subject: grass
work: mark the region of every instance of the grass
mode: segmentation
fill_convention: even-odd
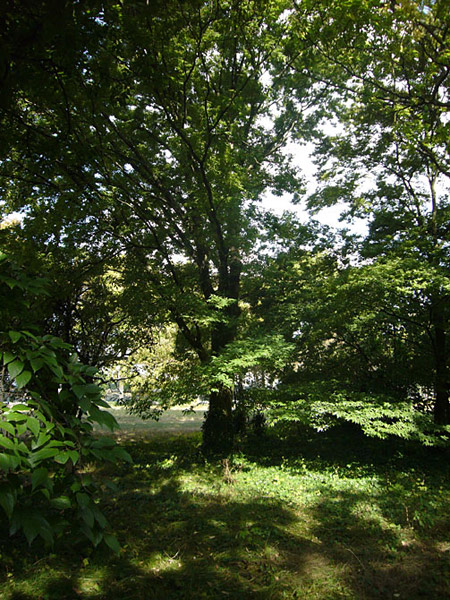
[[[0,598],[7,600],[81,600],[234,598],[329,600],[338,599],[450,599],[449,463],[446,451],[425,449],[401,443],[368,440],[349,427],[319,435],[307,430],[271,433],[243,444],[231,461],[206,462],[199,453],[200,432],[171,434],[170,416],[166,428],[140,437],[130,422],[122,435],[122,442],[134,457],[135,464],[96,468],[99,481],[114,480],[118,487],[116,492],[105,491],[104,508],[123,546],[119,557],[101,548],[91,550],[84,546],[61,547],[51,555],[3,540],[0,549]]]
[[[200,431],[206,408],[205,406],[197,406],[194,411],[187,412],[183,406],[178,406],[171,409],[162,414],[158,421],[150,419],[143,420],[135,415],[130,415],[124,407],[113,404],[111,404],[110,411],[116,418],[120,424],[121,429],[118,435],[121,440],[134,438],[136,435],[140,440],[143,437],[151,437],[158,434],[167,434],[188,433]]]

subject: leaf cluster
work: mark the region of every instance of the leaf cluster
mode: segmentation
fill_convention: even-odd
[[[113,429],[118,426],[113,416],[104,409],[108,407],[101,397],[101,389],[92,381],[97,369],[80,363],[72,348],[58,338],[22,330],[0,331],[0,346],[2,363],[0,396],[0,504],[9,522],[11,535],[22,532],[30,544],[38,537],[50,546],[67,531],[76,536],[83,533],[95,546],[103,540],[116,551],[119,545],[110,531],[110,526],[98,506],[98,491],[92,478],[84,472],[86,465],[94,460],[109,461],[129,460],[129,456],[110,439],[96,439],[93,435],[93,423]],[[12,287],[2,282],[0,289],[2,297]],[[26,288],[26,284],[22,281],[19,287]]]

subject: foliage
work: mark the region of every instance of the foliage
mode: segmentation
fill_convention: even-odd
[[[441,271],[431,269],[413,256],[381,258],[369,264],[349,262],[339,250],[308,250],[297,245],[268,257],[249,289],[255,318],[266,331],[279,331],[294,348],[280,373],[276,389],[266,399],[270,418],[292,420],[324,427],[336,422],[336,418],[359,424],[367,434],[379,436],[388,434],[422,439],[427,444],[444,444],[447,439],[445,429],[434,426],[430,421],[432,406],[430,391],[433,387],[434,350],[432,332],[433,324],[429,306],[430,300],[438,289],[445,290],[448,283],[446,275]]]
[[[124,6],[114,3],[101,10],[94,1],[88,9],[77,6],[72,16],[66,15],[69,31],[78,28],[67,58],[61,50],[61,39],[51,29],[45,49],[36,41],[31,82],[23,76],[26,71],[20,60],[12,62],[11,79],[16,99],[4,113],[4,122],[11,125],[11,134],[4,135],[8,152],[3,162],[3,187],[9,208],[26,212],[25,231],[40,231],[40,239],[51,248],[79,247],[88,236],[95,256],[121,252],[137,297],[147,289],[168,320],[175,324],[208,373],[209,362],[238,337],[242,265],[250,256],[257,236],[256,205],[264,191],[298,191],[300,177],[282,149],[300,115],[312,102],[306,75],[303,89],[296,89],[296,111],[292,111],[291,93],[286,89],[284,76],[289,67],[283,57],[282,42],[290,27],[285,14],[291,3],[278,0],[243,3],[233,0],[222,3],[186,3],[181,10],[178,1],[168,5],[132,2]],[[218,381],[210,384],[210,401],[229,424],[231,416],[232,390],[224,385],[219,395],[213,391]],[[11,17],[7,40],[13,39],[23,24],[18,17]],[[41,71],[45,72],[46,92],[34,84]],[[20,176],[26,170],[26,183]],[[55,70],[48,69],[49,59]]]
[[[11,0],[3,27],[7,97],[1,106],[1,176],[2,206],[25,217],[16,245],[23,254],[38,248],[56,283],[46,324],[50,331],[73,343],[84,361],[105,364],[137,347],[134,409],[151,415],[156,398],[164,408],[173,402],[207,395],[211,406],[205,424],[205,445],[226,453],[231,451],[233,394],[246,378],[259,376],[263,384],[251,390],[258,402],[272,397],[276,382],[298,386],[332,378],[340,381],[335,393],[389,394],[394,403],[411,401],[411,390],[435,388],[435,422],[449,423],[448,192],[443,182],[448,178],[448,10],[443,2],[323,1],[288,2],[283,0],[169,3],[114,2],[104,6],[92,0],[71,7],[65,2],[54,15],[49,4],[20,12]],[[301,176],[286,150],[291,140],[315,140],[319,184],[307,203],[312,212],[345,201],[348,219],[363,217],[369,220],[369,233],[363,241],[304,226],[285,216],[278,219],[257,209],[263,193],[290,193],[297,204],[303,191]],[[167,323],[177,328],[175,349],[142,349]],[[64,23],[64,37],[54,23]],[[110,268],[119,270],[119,285]]]
[[[58,338],[20,329],[1,329],[0,336],[2,367],[0,398],[0,483],[0,504],[10,524],[10,536],[22,531],[30,545],[38,536],[50,545],[69,529],[74,536],[84,535],[96,546],[103,540],[114,550],[118,550],[118,542],[110,532],[110,526],[97,505],[97,489],[88,473],[82,471],[89,462],[97,460],[119,461],[130,457],[110,440],[97,439],[91,435],[94,422],[114,430],[117,425],[115,418],[102,408],[107,406],[101,399],[101,389],[91,381],[97,370],[80,363],[72,348]],[[29,294],[36,291],[25,276],[14,278],[7,257],[3,253],[0,264],[1,270],[0,299],[7,298],[12,291],[20,303],[21,295],[25,290]]]
[[[347,206],[345,218],[364,217],[368,222],[368,235],[353,247],[354,256],[365,263],[364,269],[354,271],[374,291],[372,311],[396,332],[396,344],[408,348],[400,363],[411,362],[406,371],[400,366],[400,379],[413,379],[426,371],[433,377],[435,421],[442,424],[450,422],[449,388],[448,237],[449,224],[448,117],[449,65],[448,8],[444,2],[356,2],[315,3],[305,7],[311,11],[311,30],[305,34],[311,39],[311,68],[318,80],[329,82],[329,93],[315,109],[324,119],[315,132],[317,144],[315,157],[318,168],[318,186],[307,202],[312,212],[342,202]],[[366,335],[362,326],[353,332],[353,344],[364,351],[368,362],[372,362],[371,344],[377,354],[377,346],[393,336],[386,332],[377,340],[377,328],[371,319],[367,337],[368,347],[360,339]],[[344,277],[341,293],[351,292]],[[361,284],[364,301],[368,298]],[[342,328],[350,330],[341,319]]]
[[[206,399],[209,389],[208,382],[196,354],[183,343],[181,348],[177,348],[179,341],[175,326],[155,328],[152,332],[153,342],[152,346],[141,348],[128,359],[115,364],[112,370],[108,373],[108,377],[119,382],[118,385],[123,391],[114,397],[133,414],[137,414],[144,419],[151,418],[158,419],[165,409],[178,404],[185,405],[196,403],[203,395]]]
[[[317,431],[325,431],[344,422],[355,424],[368,436],[384,439],[392,436],[404,439],[417,441],[426,446],[448,446],[450,431],[449,426],[435,425],[431,414],[419,411],[410,399],[402,401],[386,395],[346,390],[339,391],[339,382],[335,381],[324,385],[309,383],[306,391],[299,398],[300,388],[290,389],[290,398],[284,402],[279,398],[273,401],[267,414],[269,423],[296,423],[314,428]],[[285,391],[280,394],[281,398],[288,395]]]

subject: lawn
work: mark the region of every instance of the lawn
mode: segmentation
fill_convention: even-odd
[[[129,414],[124,407],[113,403],[110,406],[110,411],[115,417],[120,424],[120,430],[117,435],[120,440],[126,440],[147,438],[160,434],[172,434],[198,432],[201,428],[207,406],[205,405],[198,405],[192,410],[187,406],[177,406],[163,413],[158,420],[148,419],[144,420],[135,415]]]
[[[29,551],[24,544],[1,541],[0,598],[5,600],[196,599],[239,598],[327,600],[346,598],[355,600],[393,598],[438,600],[450,598],[450,487],[448,451],[425,449],[402,443],[368,440],[349,427],[321,434],[302,429],[281,432],[269,431],[261,438],[246,441],[230,461],[207,462],[199,452],[200,432],[183,430],[182,414],[172,414],[157,426],[125,420],[120,439],[134,459],[134,464],[91,468],[101,483],[112,479],[118,486],[114,493],[105,488],[103,506],[121,542],[122,550],[119,557],[102,548],[92,550],[83,544],[58,547],[49,557],[36,548]],[[185,428],[198,428],[201,415],[197,419]]]

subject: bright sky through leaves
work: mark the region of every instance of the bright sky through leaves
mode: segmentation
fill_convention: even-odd
[[[307,221],[310,217],[305,207],[306,199],[308,195],[314,192],[316,184],[315,173],[316,175],[316,168],[313,162],[312,157],[313,148],[312,144],[303,145],[291,143],[286,146],[286,151],[292,154],[294,158],[294,164],[300,168],[305,179],[306,187],[306,193],[304,197],[304,201],[297,205],[291,203],[292,198],[290,194],[284,194],[281,198],[267,192],[262,200],[262,205],[266,208],[270,209],[277,214],[281,214],[284,211],[293,211],[297,213],[303,221]],[[347,223],[338,221],[340,216],[345,207],[341,204],[337,204],[321,210],[312,217],[324,224],[336,228],[348,227],[353,233],[362,234],[367,234],[367,226],[363,219],[355,219],[354,223],[348,225]]]

